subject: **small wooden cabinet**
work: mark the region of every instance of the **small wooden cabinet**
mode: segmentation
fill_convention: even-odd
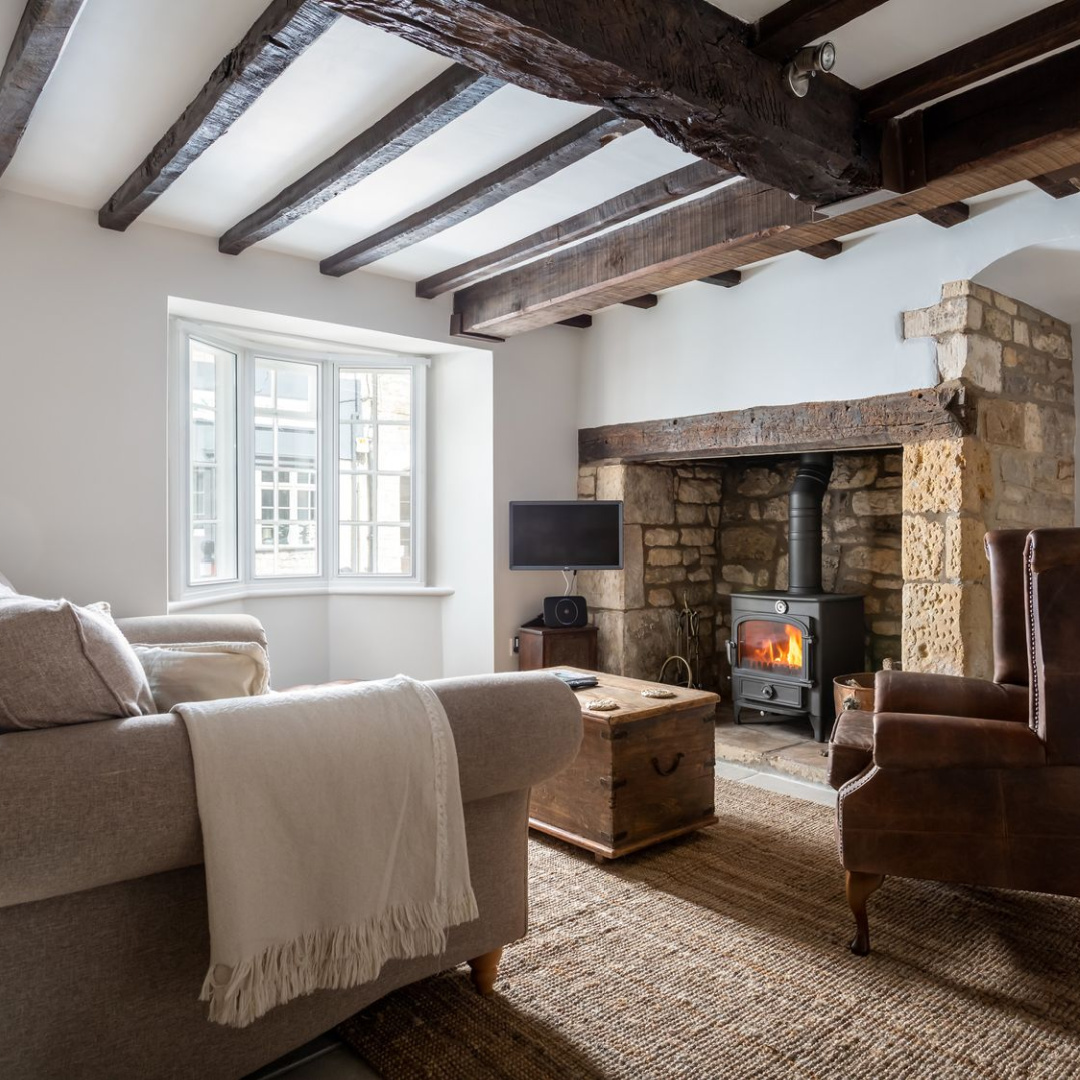
[[[597,628],[593,626],[570,628],[551,628],[543,626],[527,626],[519,628],[519,669],[523,671],[566,666],[593,670],[598,666],[597,645]]]

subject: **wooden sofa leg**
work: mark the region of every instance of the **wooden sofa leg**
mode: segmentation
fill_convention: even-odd
[[[498,968],[504,948],[500,947],[487,953],[468,961],[471,971],[471,980],[480,994],[487,996],[492,993],[497,976]]]
[[[846,893],[848,902],[856,922],[856,934],[850,945],[851,950],[855,955],[864,956],[870,952],[870,944],[867,911],[867,900],[883,883],[884,875],[848,870],[846,874]]]

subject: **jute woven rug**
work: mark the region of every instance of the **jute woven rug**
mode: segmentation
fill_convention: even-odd
[[[1080,900],[892,879],[870,900],[872,955],[856,959],[846,947],[852,931],[828,808],[727,781],[717,781],[718,826],[604,866],[568,846],[539,838],[530,841],[530,930],[526,939],[506,948],[494,997],[483,999],[474,992],[463,968],[406,987],[350,1020],[341,1031],[387,1080],[547,1080],[551,1078],[932,1077],[1080,1077]]]

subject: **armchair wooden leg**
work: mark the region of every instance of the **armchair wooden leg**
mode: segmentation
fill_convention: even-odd
[[[480,994],[487,996],[492,993],[497,976],[498,968],[504,948],[500,947],[487,953],[468,961],[471,971],[471,980]]]
[[[856,934],[850,945],[851,950],[855,955],[864,956],[870,952],[869,930],[866,906],[869,896],[879,888],[884,880],[884,875],[848,870],[846,874],[846,893],[848,902],[856,922]]]

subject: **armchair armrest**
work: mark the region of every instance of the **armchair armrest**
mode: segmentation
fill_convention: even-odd
[[[176,614],[118,619],[117,627],[132,644],[153,645],[176,643],[233,642],[255,642],[267,647],[265,632],[259,620],[252,616],[243,614]]]
[[[874,762],[882,768],[927,769],[958,768],[1022,768],[1046,765],[1045,746],[1040,738],[1026,726],[1007,720],[939,715],[879,713],[874,716]]]
[[[957,676],[896,671],[880,671],[875,678],[875,711],[879,713],[903,713],[958,717],[980,717],[990,720],[1028,723],[1029,715],[1029,691],[1027,687]]]

